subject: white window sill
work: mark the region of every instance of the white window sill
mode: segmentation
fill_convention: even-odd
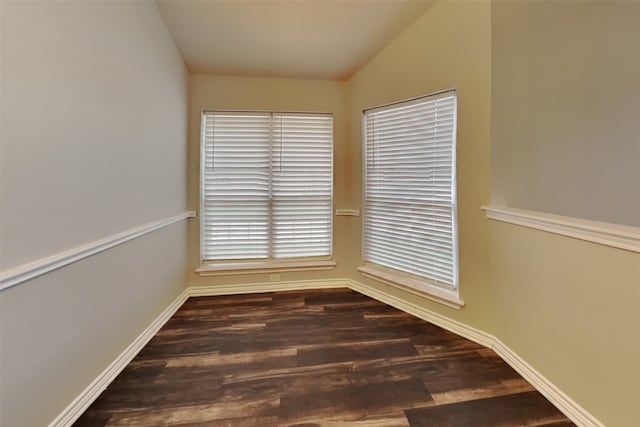
[[[300,271],[327,270],[335,268],[337,262],[329,260],[321,261],[304,261],[282,262],[250,262],[228,263],[205,264],[195,270],[201,276],[211,276],[232,275],[249,274],[266,273],[285,272]]]
[[[370,278],[400,289],[445,305],[457,309],[464,307],[464,302],[458,295],[457,290],[450,290],[442,288],[425,281],[403,276],[367,265],[357,268],[363,276]]]

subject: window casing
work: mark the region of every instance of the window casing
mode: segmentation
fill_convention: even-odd
[[[201,256],[203,261],[263,260],[272,261],[311,257],[330,257],[332,250],[333,134],[333,120],[331,114],[309,113],[204,111],[202,116],[201,159]]]
[[[456,119],[457,109],[456,92],[452,90],[363,111],[364,161],[364,180],[363,258],[366,264],[423,281],[430,286],[457,292],[458,280],[456,183]]]

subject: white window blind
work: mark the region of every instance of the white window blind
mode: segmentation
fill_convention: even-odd
[[[332,241],[333,134],[333,122],[331,114],[250,112],[222,112],[208,111],[203,113],[202,147],[202,256],[205,260],[273,259],[331,255]]]
[[[365,165],[365,210],[363,228],[363,254],[365,261],[425,278],[432,284],[450,289],[457,287],[457,234],[455,170],[456,135],[456,94],[454,90],[364,111]]]

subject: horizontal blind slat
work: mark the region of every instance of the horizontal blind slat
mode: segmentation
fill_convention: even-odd
[[[333,156],[333,118],[327,114],[251,112],[208,112],[203,113],[203,173],[202,182],[203,210],[203,256],[207,259],[231,259],[329,255],[331,251]]]
[[[457,269],[455,209],[455,143],[456,99],[454,91],[365,111],[364,118],[365,148],[365,212],[363,224],[364,257],[367,261],[432,279],[444,285],[456,285]]]

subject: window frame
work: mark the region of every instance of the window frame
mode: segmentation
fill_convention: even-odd
[[[362,264],[358,269],[363,276],[370,278],[455,308],[461,308],[465,302],[460,298],[459,265],[459,237],[457,185],[457,132],[458,110],[458,92],[456,87],[419,96],[375,106],[361,111],[362,155],[362,189],[361,198],[362,212],[361,237],[361,254]],[[451,153],[452,157],[451,177],[452,243],[453,284],[446,284],[427,277],[421,276],[373,262],[367,259],[366,253],[367,247],[367,239],[366,228],[368,211],[367,194],[368,182],[367,146],[367,112],[378,111],[404,104],[414,103],[420,100],[443,95],[451,92],[454,98],[454,110]]]
[[[206,108],[201,110],[200,119],[199,200],[199,246],[200,268],[195,270],[203,276],[241,274],[248,272],[270,272],[312,270],[322,270],[334,268],[336,264],[333,260],[334,242],[334,223],[333,212],[334,208],[335,140],[334,114],[330,112],[310,111],[275,110],[261,110],[251,109],[247,110]],[[205,174],[206,148],[205,131],[205,117],[207,113],[246,113],[271,114],[271,121],[276,114],[322,115],[331,117],[332,124],[331,141],[331,173],[330,194],[329,236],[330,242],[328,255],[308,256],[281,258],[271,257],[261,258],[223,259],[216,260],[205,258],[204,229],[204,216],[205,196],[204,192]],[[269,238],[270,256],[273,242],[272,213],[273,202],[271,189],[272,171],[270,170],[269,187]],[[270,152],[273,141],[270,141]]]

